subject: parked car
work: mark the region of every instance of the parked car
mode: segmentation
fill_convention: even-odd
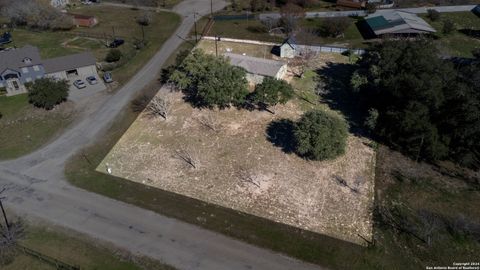
[[[124,40],[122,39],[115,38],[109,45],[110,48],[116,48],[124,44]]]
[[[109,72],[105,72],[103,76],[103,81],[104,79],[105,83],[109,83],[113,82],[112,74]]]
[[[94,85],[98,83],[98,82],[95,76],[90,76],[86,78],[86,80],[90,85]]]
[[[81,80],[75,80],[73,84],[73,85],[79,89],[81,89],[86,88],[86,84]]]

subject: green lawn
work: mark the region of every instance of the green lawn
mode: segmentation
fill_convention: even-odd
[[[73,119],[73,111],[70,103],[66,103],[59,106],[56,110],[48,111],[42,109],[34,108],[28,101],[27,94],[23,94],[10,97],[0,96],[0,112],[3,116],[0,120],[0,160],[5,159],[10,159],[18,157],[28,153],[39,147],[47,142],[53,137],[61,132],[64,128],[70,124]]]
[[[348,18],[350,25],[347,29],[342,37],[334,38],[328,38],[322,37],[316,33],[320,26],[324,18],[310,18],[299,21],[299,29],[309,30],[304,32],[300,31],[297,35],[297,39],[299,43],[317,45],[333,45],[354,48],[362,48],[366,47],[362,36],[355,23],[358,20],[353,18]],[[266,27],[258,20],[251,19],[253,20],[216,20],[208,36],[217,35],[221,37],[256,40],[270,42],[275,42],[279,43],[283,41],[283,37],[276,35],[270,35],[267,31]],[[200,35],[207,22],[206,17],[198,22],[198,32]],[[235,32],[231,30],[235,28]]]
[[[476,48],[480,48],[480,38],[471,37],[461,32],[462,29],[472,29],[480,32],[480,17],[479,17],[471,12],[456,12],[454,13],[442,13],[439,21],[430,21],[426,15],[422,15],[423,18],[437,30],[438,40],[435,41],[439,46],[441,50],[454,56],[468,57],[472,57],[471,51]],[[450,20],[454,22],[457,30],[453,33],[447,35],[442,33],[443,23],[446,20]]]
[[[81,269],[90,270],[98,269],[105,270],[139,270],[143,269],[162,270],[172,270],[172,268],[161,263],[147,258],[138,258],[134,262],[120,257],[114,248],[98,243],[94,240],[79,234],[59,228],[51,228],[40,226],[28,226],[26,237],[20,241],[21,245],[47,256],[54,258],[68,264],[80,267]],[[2,269],[9,270],[29,269],[30,270],[49,270],[57,269],[56,267],[26,254],[20,253],[12,263],[2,267]],[[123,254],[128,254],[124,251]]]

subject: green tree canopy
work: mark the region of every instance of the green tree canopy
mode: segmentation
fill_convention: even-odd
[[[206,54],[200,50],[194,50],[170,76],[170,80],[179,88],[185,91],[191,101],[195,104],[201,106],[217,106],[221,108],[227,107],[231,105],[239,105],[243,104],[248,93],[246,75],[245,70],[230,65],[227,59]]]
[[[346,141],[348,133],[348,128],[346,122],[339,117],[326,112],[317,110],[305,113],[296,124],[294,130],[294,134],[296,145],[296,151],[301,155],[314,160],[320,160],[331,159],[345,153]]]
[[[371,48],[360,62],[360,67],[352,78],[352,86],[358,91],[366,110],[372,108],[378,110],[378,115],[375,127],[375,134],[388,144],[416,159],[423,158],[430,160],[445,159],[449,158],[468,166],[477,166],[480,156],[480,96],[478,90],[480,86],[480,64],[474,60],[454,65],[453,61],[440,58],[438,52],[429,40],[406,41],[387,41]]]
[[[44,108],[48,110],[52,109],[56,105],[66,100],[68,96],[69,86],[68,81],[64,80],[57,81],[51,78],[41,78],[43,79],[38,79],[30,86],[28,90],[28,94],[29,102],[38,107]]]
[[[257,85],[253,94],[253,101],[263,107],[273,106],[279,103],[284,104],[292,98],[294,93],[293,89],[290,84],[284,81],[269,77],[266,77],[261,84]]]

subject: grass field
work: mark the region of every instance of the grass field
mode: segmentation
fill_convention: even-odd
[[[135,257],[124,251],[119,250],[105,244],[101,244],[96,241],[85,236],[59,227],[47,227],[42,225],[40,226],[27,226],[25,238],[20,241],[20,244],[25,247],[68,264],[79,267],[86,270],[93,270],[97,269],[106,270],[139,270],[143,269],[162,270],[174,270],[172,268],[156,261],[146,258]],[[55,266],[24,253],[20,251],[12,263],[2,267],[1,269],[8,270],[18,270],[22,269],[35,270],[52,270],[57,269]]]
[[[350,25],[347,29],[342,37],[334,38],[322,37],[317,33],[324,18],[310,18],[299,21],[299,29],[302,30],[295,34],[297,41],[302,44],[319,45],[329,45],[353,48],[362,48],[366,47],[365,41],[355,23],[358,20],[353,18],[348,18]],[[283,42],[284,37],[276,35],[270,35],[265,27],[259,20],[254,19],[250,20],[216,20],[208,36],[213,36],[217,35],[221,37],[256,40],[270,42],[274,42],[278,43]],[[204,26],[206,25],[207,19],[205,18],[199,21],[198,26],[198,32],[201,33]],[[235,28],[235,32],[231,30]]]
[[[422,15],[423,18],[434,27],[437,31],[438,40],[435,41],[442,52],[455,56],[468,57],[472,57],[471,51],[476,48],[480,48],[480,36],[474,37],[467,34],[468,32],[463,33],[460,31],[471,29],[476,30],[477,36],[480,29],[480,17],[470,12],[457,12],[453,13],[442,13],[439,21],[432,21],[428,19],[426,15]],[[443,22],[446,20],[450,20],[455,23],[456,31],[449,34],[445,34],[442,32],[443,28]]]
[[[3,116],[0,120],[0,160],[16,158],[30,152],[44,144],[70,124],[74,117],[74,112],[73,105],[69,102],[59,105],[55,110],[47,111],[34,107],[28,103],[28,99],[26,94],[9,97],[0,96],[0,112]]]

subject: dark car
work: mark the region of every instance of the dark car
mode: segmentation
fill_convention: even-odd
[[[117,39],[117,38],[113,40],[109,45],[110,48],[116,48],[124,44],[124,40],[122,39]]]
[[[103,76],[103,80],[107,83],[109,83],[113,82],[112,74],[109,72],[105,72]]]
[[[7,44],[11,42],[12,42],[12,37],[10,33],[8,32],[6,32],[1,35],[0,36],[0,45]]]

